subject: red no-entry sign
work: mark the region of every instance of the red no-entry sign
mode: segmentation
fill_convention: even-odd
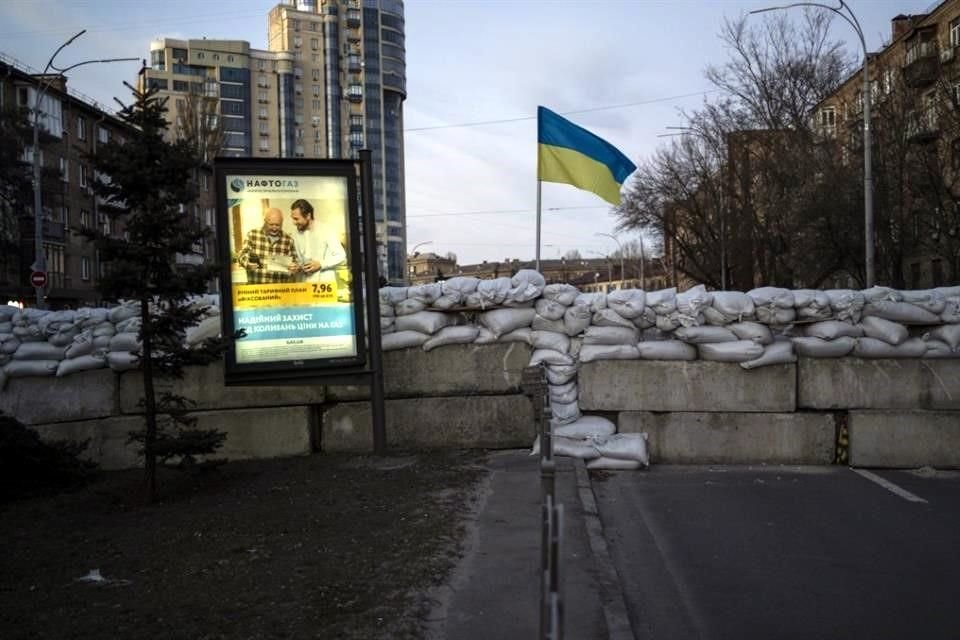
[[[47,273],[43,271],[35,271],[30,274],[30,282],[32,286],[37,287],[42,287],[46,286],[47,282]]]

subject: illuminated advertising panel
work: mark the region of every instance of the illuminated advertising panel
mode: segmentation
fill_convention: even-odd
[[[215,172],[219,199],[219,221],[221,256],[221,297],[224,310],[224,331],[244,330],[245,336],[236,341],[227,357],[227,375],[265,373],[267,377],[304,377],[311,369],[358,365],[364,362],[362,321],[360,311],[356,177],[353,163],[345,161],[218,159]]]

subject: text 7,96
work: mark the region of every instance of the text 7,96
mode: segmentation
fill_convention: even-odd
[[[331,293],[332,289],[331,285],[327,284],[312,284],[312,291],[314,294],[319,293]]]

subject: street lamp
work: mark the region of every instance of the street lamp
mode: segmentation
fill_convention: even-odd
[[[620,272],[621,288],[625,276],[624,273],[624,254],[622,245],[616,237],[610,234],[598,232],[593,235],[607,237],[613,240],[617,244],[620,255]]]
[[[838,0],[839,6],[835,7],[813,2],[801,2],[750,11],[750,14],[808,6],[829,10],[839,16],[853,28],[859,38],[863,51],[863,135],[864,157],[864,208],[865,230],[865,288],[874,287],[875,277],[874,216],[873,203],[871,148],[871,98],[868,65],[869,54],[862,29],[856,16],[850,7],[842,0]]]
[[[420,247],[426,245],[431,244],[434,242],[432,241],[426,241],[415,244],[413,248],[410,250],[409,255],[416,256],[416,249]]]
[[[32,157],[33,173],[35,233],[35,260],[31,268],[37,272],[46,272],[47,267],[43,244],[42,195],[42,182],[41,178],[42,170],[39,148],[40,108],[41,103],[52,83],[52,79],[46,79],[41,82],[40,89],[35,91],[32,119],[33,149]],[[140,60],[138,58],[118,58],[91,60],[84,61],[62,68],[55,67],[53,61],[61,51],[86,32],[85,28],[59,46],[50,58],[44,68],[41,78],[46,78],[48,72],[52,69],[61,75],[77,67],[90,64]],[[43,294],[44,286],[35,286],[36,303],[38,308],[44,308]]]

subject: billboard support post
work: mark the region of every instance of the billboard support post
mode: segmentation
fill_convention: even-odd
[[[364,149],[359,152],[360,162],[362,225],[363,239],[365,295],[366,300],[369,347],[368,351],[371,376],[370,392],[371,396],[373,447],[375,454],[383,454],[386,449],[385,414],[384,388],[379,305],[379,275],[376,238],[376,224],[373,201],[372,166],[372,154],[370,150]]]

